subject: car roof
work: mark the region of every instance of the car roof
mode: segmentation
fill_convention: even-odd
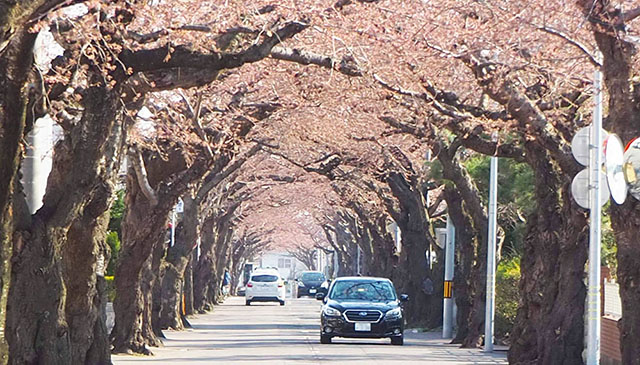
[[[318,273],[323,275],[325,274],[319,271],[303,271],[301,272],[300,273],[300,274],[311,273]]]
[[[392,281],[387,278],[378,277],[362,276],[349,276],[345,277],[340,277],[335,279],[334,281],[385,281],[390,282]]]

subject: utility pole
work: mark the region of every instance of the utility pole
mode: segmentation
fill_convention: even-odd
[[[496,261],[496,243],[497,221],[497,190],[498,168],[498,157],[494,155],[490,161],[490,184],[488,218],[487,263],[486,297],[485,320],[485,339],[484,352],[493,352],[495,302],[495,283]],[[492,137],[492,142],[497,143],[498,137],[495,132]]]
[[[444,282],[443,317],[443,338],[451,338],[453,331],[453,303],[454,305],[452,294],[454,273],[455,257],[455,227],[449,215],[447,215],[447,230],[445,248],[445,261]]]
[[[589,202],[590,208],[589,262],[588,269],[589,273],[588,280],[588,307],[587,314],[588,318],[587,333],[587,365],[598,365],[600,360],[601,305],[600,290],[601,236],[601,174],[600,170],[602,165],[602,90],[601,86],[602,80],[602,72],[598,70],[594,74],[595,103],[594,118],[591,133],[589,166],[590,176],[590,197]]]

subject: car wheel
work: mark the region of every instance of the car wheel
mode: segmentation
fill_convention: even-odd
[[[403,344],[403,336],[401,335],[399,336],[395,336],[391,337],[391,344],[394,345],[398,345],[402,346]]]
[[[283,306],[285,305],[285,301],[280,301],[280,305]]]
[[[331,344],[332,340],[333,339],[329,336],[323,335],[321,333],[320,338],[320,343],[323,344]]]
[[[251,301],[250,300],[246,300],[245,303],[245,305],[249,306],[251,303]]]

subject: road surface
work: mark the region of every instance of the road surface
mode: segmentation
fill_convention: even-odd
[[[454,345],[449,345],[440,338],[440,333],[405,332],[405,346],[391,346],[389,339],[348,339],[334,338],[333,344],[323,345],[319,343],[319,318],[320,302],[310,298],[290,299],[284,307],[276,303],[256,303],[246,307],[242,297],[230,297],[224,304],[215,307],[213,312],[189,319],[194,328],[184,331],[165,331],[166,338],[164,347],[151,349],[155,356],[114,355],[112,359],[115,365],[151,363],[156,364],[322,364],[330,363],[343,364],[409,364],[507,364],[505,351],[487,354],[475,349],[461,349]]]

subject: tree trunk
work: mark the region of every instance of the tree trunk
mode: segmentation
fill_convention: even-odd
[[[19,30],[12,40],[4,50],[0,59],[0,104],[0,162],[0,217],[0,365],[8,362],[8,345],[5,338],[6,308],[10,284],[12,247],[13,243],[13,215],[12,200],[20,158],[19,149],[25,126],[27,95],[26,85],[31,66],[32,51],[36,35]]]
[[[431,230],[431,224],[428,219],[423,197],[413,180],[415,175],[408,179],[398,172],[391,172],[387,180],[393,194],[399,202],[400,212],[393,212],[394,218],[401,231],[402,237],[402,249],[398,268],[400,272],[397,276],[400,280],[402,290],[410,294],[414,298],[406,304],[405,312],[409,323],[413,325],[421,325],[434,326],[441,323],[441,317],[442,299],[441,292],[435,292],[442,285],[443,273],[430,268],[426,258],[426,253],[429,246],[436,247]],[[426,293],[423,289],[426,280],[431,280],[433,287],[433,293]]]
[[[15,242],[17,249],[14,256],[13,272],[7,307],[7,328],[6,333],[10,348],[9,363],[14,364],[31,364],[42,363],[71,364],[71,357],[69,331],[64,312],[65,303],[63,275],[60,261],[55,258],[62,256],[61,247],[65,231],[58,227],[49,227],[36,215],[29,233],[19,234]]]
[[[63,255],[64,269],[64,276],[67,292],[67,297],[65,309],[67,322],[69,327],[71,350],[71,363],[76,364],[106,364],[110,363],[109,341],[106,326],[98,323],[106,314],[106,303],[103,299],[105,293],[99,293],[97,281],[104,276],[104,271],[109,260],[108,249],[105,239],[109,216],[108,212],[98,217],[94,217],[86,213],[74,222],[68,233],[68,241]],[[111,195],[104,192],[103,199],[108,207]],[[89,354],[90,350],[98,353]],[[86,263],[81,266],[77,263]]]
[[[184,214],[181,224],[181,228],[176,237],[176,241],[174,246],[169,248],[167,254],[163,268],[164,274],[162,280],[162,309],[160,321],[160,325],[162,329],[170,328],[176,330],[180,330],[184,329],[181,317],[181,306],[185,271],[187,270],[188,263],[198,236],[198,213],[199,207],[188,194],[183,197],[184,205]]]
[[[620,342],[623,364],[640,364],[640,311],[636,308],[640,302],[640,266],[638,262],[640,251],[638,244],[638,232],[640,232],[640,203],[629,195],[623,205],[611,204],[610,209],[612,226],[614,230],[617,244],[617,257],[618,263],[617,274],[622,304],[622,317],[618,323],[620,331]],[[611,126],[606,128],[619,135],[625,144],[637,136],[640,129],[640,101],[638,97],[640,89],[640,84],[632,78],[638,73],[632,66],[637,60],[637,46],[609,33],[600,33],[596,31],[595,38],[599,48],[603,54],[603,64],[604,80],[609,96],[608,113],[607,120]]]
[[[537,206],[527,220],[527,232],[524,243],[524,254],[521,261],[521,280],[519,285],[521,299],[512,335],[513,342],[509,352],[509,363],[514,364],[582,364],[582,355],[584,340],[584,309],[586,289],[584,283],[584,269],[587,256],[587,245],[588,235],[585,214],[576,210],[570,199],[570,181],[561,184],[548,155],[533,142],[527,142],[525,146],[527,150],[527,160],[536,173],[535,192]]]
[[[67,293],[67,298],[65,310],[70,333],[72,364],[107,364],[111,362],[110,343],[106,326],[106,296],[104,280],[104,274],[110,258],[110,249],[106,242],[107,227],[109,222],[109,208],[113,200],[114,189],[121,160],[124,139],[120,128],[115,128],[110,137],[105,160],[107,164],[104,169],[103,181],[88,195],[90,200],[77,219],[75,219],[69,230],[63,257],[64,269],[64,277]]]
[[[472,284],[473,278],[471,274],[475,255],[475,238],[472,225],[471,220],[467,213],[464,211],[462,197],[453,187],[447,185],[444,190],[445,198],[447,205],[447,211],[455,227],[455,243],[458,254],[458,258],[455,266],[454,285],[453,289],[457,310],[457,331],[452,343],[462,344],[464,340],[469,334],[469,328],[472,305]]]
[[[184,299],[185,315],[189,316],[195,314],[194,306],[193,293],[193,263],[196,259],[197,252],[194,250],[190,256],[185,273],[184,288]]]
[[[151,329],[151,322],[152,282],[146,281],[153,278],[151,267],[154,248],[159,242],[164,241],[167,219],[167,214],[162,215],[158,212],[170,211],[171,203],[161,200],[159,201],[169,207],[151,207],[148,201],[141,191],[135,179],[134,174],[130,173],[127,179],[126,210],[122,225],[122,233],[123,237],[118,266],[115,275],[116,297],[113,304],[115,315],[115,323],[111,335],[114,353],[151,353],[144,344],[159,342]],[[145,316],[148,321],[145,325]]]
[[[162,332],[161,322],[162,300],[162,290],[163,270],[161,270],[168,247],[164,238],[154,245],[150,266],[145,267],[143,274],[144,278],[142,288],[145,301],[143,328],[143,332],[146,333],[147,345],[157,347],[162,345],[161,338],[166,338]]]
[[[214,217],[210,217],[205,220],[202,227],[201,250],[201,254],[200,258],[194,266],[194,309],[202,314],[212,309],[212,299],[213,295],[209,293],[209,284],[211,280],[212,273],[215,269],[214,265],[215,247]]]
[[[11,318],[7,331],[10,350],[10,363],[70,363],[71,356],[69,329],[65,317],[66,293],[61,259],[67,240],[67,233],[75,218],[83,214],[84,210],[93,210],[90,215],[97,217],[104,213],[103,208],[108,205],[99,202],[103,197],[106,168],[102,159],[113,146],[114,139],[110,138],[116,122],[118,88],[109,91],[99,85],[87,89],[84,100],[85,108],[82,118],[74,127],[66,138],[56,145],[53,168],[49,178],[43,205],[19,233],[14,252],[11,288],[6,318]],[[80,262],[75,265],[77,270],[92,263]]]

